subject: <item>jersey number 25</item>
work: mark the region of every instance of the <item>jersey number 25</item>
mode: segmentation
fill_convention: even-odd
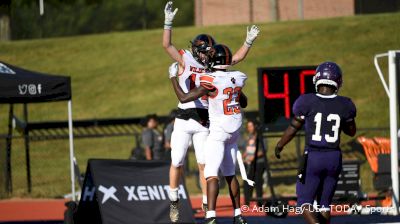
[[[239,98],[239,96],[241,89],[240,87],[231,88],[233,87],[228,87],[223,90],[223,94],[226,95],[228,95],[228,98],[224,100],[223,101],[224,114],[227,115],[231,115],[240,113]],[[233,101],[233,105],[232,103]]]

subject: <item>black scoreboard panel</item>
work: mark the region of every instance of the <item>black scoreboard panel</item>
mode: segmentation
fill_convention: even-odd
[[[274,67],[258,68],[259,105],[260,117],[266,131],[284,131],[288,125],[290,120],[293,116],[292,109],[293,104],[298,97],[303,94],[315,92],[315,88],[312,80],[317,66],[298,66],[294,67]]]

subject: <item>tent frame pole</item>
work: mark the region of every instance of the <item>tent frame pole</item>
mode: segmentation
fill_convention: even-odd
[[[30,158],[30,147],[29,130],[27,126],[24,129],[24,139],[25,149],[26,163],[27,181],[28,193],[31,193],[32,191],[31,171]],[[28,108],[26,103],[24,103],[23,107],[24,119],[26,124],[28,124]]]
[[[8,126],[7,145],[6,161],[7,165],[7,174],[6,183],[7,191],[9,195],[12,194],[13,189],[12,188],[12,179],[11,160],[11,156],[12,140],[13,130],[12,125],[12,121],[14,113],[14,105],[10,103],[9,114]]]

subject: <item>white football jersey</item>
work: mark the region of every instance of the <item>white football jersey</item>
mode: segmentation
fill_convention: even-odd
[[[213,96],[209,96],[208,103],[209,101],[209,110],[208,108],[210,123],[210,131],[213,125],[217,125],[218,126],[228,133],[232,133],[240,128],[242,124],[242,119],[241,108],[239,104],[239,94],[241,93],[241,89],[244,87],[247,77],[244,73],[237,71],[218,71],[213,73],[203,74],[200,78],[200,82],[202,86],[210,90],[215,89],[213,92],[217,94]]]
[[[180,50],[179,52],[182,56],[185,66],[183,72],[180,74],[178,74],[178,81],[180,86],[185,93],[188,93],[190,90],[200,86],[200,76],[205,73],[205,67],[195,60],[191,52],[186,50]],[[184,103],[179,102],[178,107],[182,109],[196,108],[207,109],[208,107],[208,96],[204,96],[196,100],[190,102]]]

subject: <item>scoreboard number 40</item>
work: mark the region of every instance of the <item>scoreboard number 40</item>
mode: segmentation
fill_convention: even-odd
[[[302,94],[315,92],[315,88],[312,80],[317,66],[297,66],[295,67],[268,67],[258,68],[259,108],[260,116],[262,124],[264,125],[265,131],[284,131],[293,115],[292,108],[294,102]]]

